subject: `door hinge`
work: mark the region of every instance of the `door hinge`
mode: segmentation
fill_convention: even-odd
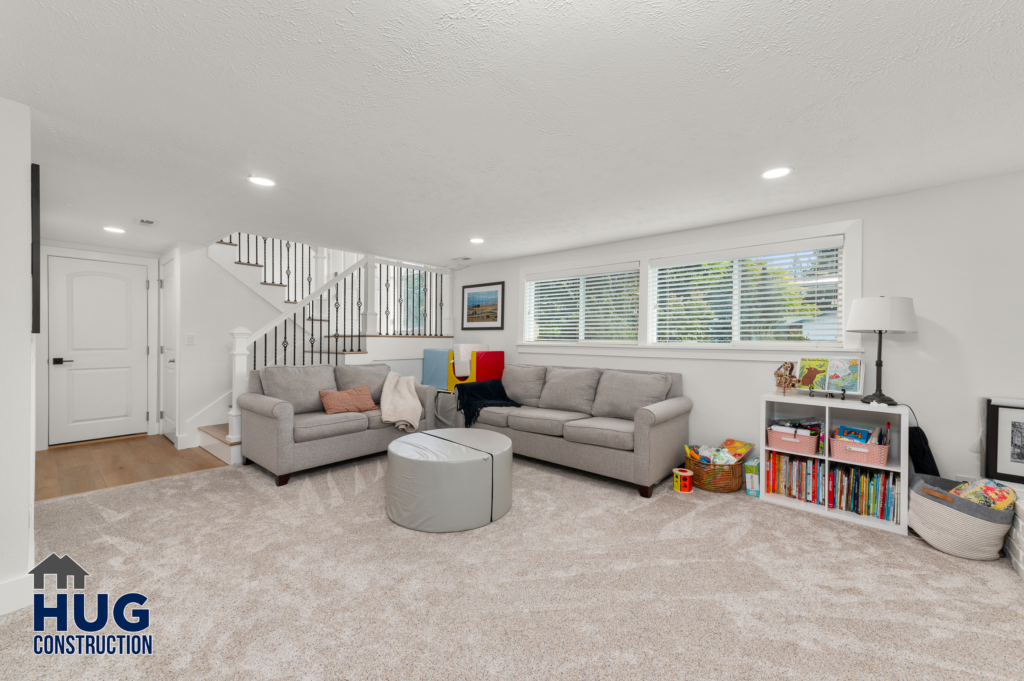
[[[160,344],[159,349],[160,354],[163,354],[164,352],[164,346]]]
[[[164,280],[160,279],[158,280],[159,284],[159,288],[161,288],[161,290],[164,286]]]
[[[146,421],[148,422],[150,419],[150,413],[148,410],[146,413]]]
[[[147,356],[150,355],[150,346],[147,345]]]
[[[162,409],[159,413],[161,421],[164,417],[164,412]]]
[[[146,283],[146,289],[149,290],[150,288],[150,282],[147,278]]]

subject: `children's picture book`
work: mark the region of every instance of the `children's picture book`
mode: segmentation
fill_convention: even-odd
[[[824,391],[827,384],[827,378],[829,366],[829,360],[824,358],[801,358],[799,367],[797,388],[804,390],[809,390]]]
[[[840,392],[844,390],[849,393],[859,393],[861,377],[861,360],[853,358],[834,358],[829,360],[829,364],[827,372],[827,382],[825,390],[829,392]]]

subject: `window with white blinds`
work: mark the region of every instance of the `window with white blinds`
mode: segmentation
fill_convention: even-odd
[[[634,263],[634,269],[531,280],[526,282],[525,315],[525,341],[530,342],[611,342],[636,343],[638,335],[639,305],[639,271]]]
[[[793,342],[841,346],[842,342],[842,244],[767,255],[745,254],[741,257],[651,268],[651,343],[724,343]]]

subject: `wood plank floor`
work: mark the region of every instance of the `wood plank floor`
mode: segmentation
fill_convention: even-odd
[[[198,447],[178,451],[168,439],[161,435],[156,435],[101,442],[87,443],[38,451],[36,455],[36,501],[182,474],[226,465],[218,458]]]

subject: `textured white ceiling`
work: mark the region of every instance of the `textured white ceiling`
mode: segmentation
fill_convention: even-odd
[[[868,197],[1024,168],[1024,2],[939,0],[688,0],[598,2],[483,0],[294,0],[286,2],[223,0],[4,0],[0,18],[0,95],[33,107],[34,159],[44,166],[44,237],[157,252],[178,239],[203,243],[235,229],[443,265],[464,254],[479,262]],[[788,179],[761,181],[759,172],[781,164],[796,168]],[[250,173],[272,176],[279,186],[267,191],[244,181]],[[161,220],[155,229],[130,226],[136,216]],[[100,230],[105,223],[124,226],[130,233],[117,237]],[[469,245],[471,235],[487,239],[482,246]]]

